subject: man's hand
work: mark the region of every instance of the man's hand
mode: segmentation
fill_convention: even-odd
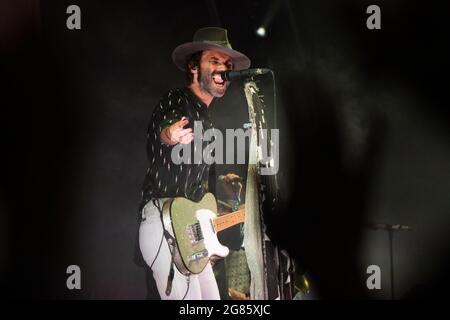
[[[170,145],[174,145],[179,143],[184,144],[189,144],[194,138],[194,134],[191,128],[183,129],[189,122],[186,117],[182,117],[181,120],[162,130],[160,136],[162,142]]]
[[[242,178],[236,174],[232,173],[227,173],[229,174],[219,176],[219,186],[224,194],[225,199],[226,201],[231,200],[240,202],[241,200],[241,193],[243,186],[242,182]]]
[[[230,184],[235,185],[241,184],[242,180],[242,178],[238,175],[233,173],[229,173],[224,176],[221,176],[220,179],[228,183],[232,183]]]

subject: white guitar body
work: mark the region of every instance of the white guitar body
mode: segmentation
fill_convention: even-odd
[[[229,253],[229,248],[221,244],[218,239],[215,231],[213,227],[213,221],[216,217],[216,214],[210,210],[206,209],[200,209],[196,211],[196,216],[198,221],[200,225],[201,231],[203,235],[203,239],[204,245],[208,252],[208,257],[210,258],[213,256],[218,256],[222,258],[226,257]]]

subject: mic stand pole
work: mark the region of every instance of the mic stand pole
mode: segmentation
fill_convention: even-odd
[[[389,239],[390,253],[390,270],[391,294],[391,300],[394,300],[395,295],[394,294],[394,263],[393,258],[394,260],[393,253],[393,229],[391,228],[389,229],[388,230]]]
[[[385,230],[388,232],[389,240],[389,244],[390,266],[390,282],[391,296],[391,300],[395,300],[394,281],[394,264],[393,245],[393,241],[394,231],[397,230],[409,231],[413,231],[414,229],[413,227],[404,225],[396,224],[390,225],[392,224],[370,224],[366,226],[368,227],[377,230]]]

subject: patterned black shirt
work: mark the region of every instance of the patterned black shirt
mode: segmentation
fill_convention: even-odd
[[[186,163],[176,164],[172,161],[171,154],[174,146],[168,145],[160,141],[160,132],[165,128],[180,120],[184,116],[188,118],[189,124],[184,128],[190,128],[194,129],[194,121],[202,121],[203,131],[213,127],[208,112],[208,107],[188,88],[177,88],[169,91],[161,98],[159,103],[154,110],[148,127],[147,138],[147,152],[149,164],[142,189],[142,200],[140,208],[142,209],[148,201],[159,198],[181,196],[196,201],[200,200],[203,195],[207,192],[210,165],[203,160],[199,163]],[[194,154],[194,142],[190,143],[192,159]],[[202,141],[202,151],[210,142]]]

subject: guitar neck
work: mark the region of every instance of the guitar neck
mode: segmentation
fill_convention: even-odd
[[[213,222],[214,228],[216,232],[219,232],[235,225],[241,223],[243,223],[245,219],[245,209],[240,209],[240,210],[227,214],[217,217]]]

